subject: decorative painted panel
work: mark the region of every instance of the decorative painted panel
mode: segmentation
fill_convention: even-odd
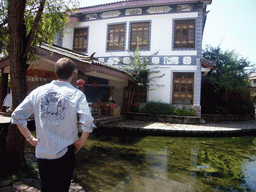
[[[125,11],[125,15],[141,15],[142,13],[142,9],[140,8],[137,8],[133,9],[126,9]]]
[[[120,9],[112,11],[98,12],[99,13],[89,14],[82,14],[81,21],[84,22],[90,20],[95,20],[112,18],[119,17],[126,17],[134,15],[144,15],[161,14],[176,13],[183,12],[187,12],[198,11],[203,7],[203,3],[196,3],[192,4],[168,4],[160,6],[153,6],[137,7],[125,9]]]
[[[185,66],[192,65],[196,66],[196,56],[152,56],[154,57],[150,58],[151,65],[162,65],[169,66],[174,65]],[[121,61],[125,64],[129,64],[130,60],[130,58],[128,57],[121,57],[123,56],[118,57],[114,56],[116,57],[101,57],[100,56],[99,61],[104,62],[104,61],[111,65],[115,65],[120,64],[120,60]]]
[[[173,10],[173,8],[169,6],[160,6],[158,7],[149,7],[146,11],[150,14],[164,13],[168,13]]]
[[[97,19],[97,14],[87,14],[89,15],[85,15],[85,20],[93,20]]]
[[[121,12],[117,10],[117,11],[103,12],[100,16],[103,18],[108,18],[117,17],[122,14],[121,13]]]
[[[164,57],[164,61],[163,64],[177,64],[178,66],[179,62],[179,57]]]
[[[178,5],[176,9],[178,11],[186,12],[194,10],[193,9],[193,5],[191,4],[186,4],[184,5]]]

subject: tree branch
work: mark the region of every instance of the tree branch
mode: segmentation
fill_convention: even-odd
[[[29,33],[27,37],[27,41],[26,48],[23,54],[23,57],[26,57],[27,53],[28,54],[31,44],[33,40],[33,38],[35,34],[37,27],[41,18],[41,17],[44,7],[46,0],[42,0],[40,3],[40,7],[39,8],[35,19],[34,24]]]

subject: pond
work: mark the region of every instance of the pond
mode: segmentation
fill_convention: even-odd
[[[75,173],[75,180],[87,191],[140,192],[147,192],[208,191],[256,191],[256,141],[255,137],[222,137],[218,138],[188,137],[154,136],[139,136],[131,135],[121,136],[95,135],[88,140],[86,145],[77,155],[77,165]]]

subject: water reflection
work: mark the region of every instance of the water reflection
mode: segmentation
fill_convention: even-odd
[[[245,178],[244,178],[246,183],[249,187],[250,189],[254,189],[255,192],[256,190],[256,161],[254,161],[250,162],[245,163],[245,165],[244,165],[246,168],[244,172],[245,172]]]
[[[151,192],[190,191],[256,191],[255,181],[256,179],[256,150],[255,137],[217,138],[165,137],[156,137],[152,136],[140,137],[133,137],[118,137],[102,136],[90,139],[86,146],[77,157],[78,163],[75,175],[77,182],[82,185],[86,191],[116,191],[120,192],[127,191]]]

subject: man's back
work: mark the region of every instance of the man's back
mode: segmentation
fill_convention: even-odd
[[[36,156],[38,159],[38,165],[41,181],[41,191],[68,191],[75,166],[75,155],[84,145],[89,135],[93,130],[94,126],[92,117],[85,96],[82,92],[71,85],[71,82],[74,76],[75,63],[68,58],[60,58],[55,65],[55,72],[57,80],[33,90],[14,111],[11,118],[11,123],[16,124],[18,128],[23,135],[32,146],[36,147]],[[27,118],[33,113],[35,114],[35,118],[37,138],[34,138],[27,126]],[[77,122],[78,118],[81,125],[83,131],[81,136],[78,140]]]
[[[81,91],[72,86],[69,82],[57,81],[53,81],[50,83],[45,85],[38,88],[31,92],[29,96],[23,101],[25,105],[21,105],[23,113],[25,115],[33,113],[35,114],[36,130],[37,137],[40,141],[38,143],[36,150],[36,158],[42,158],[53,159],[58,158],[64,155],[67,151],[67,147],[73,143],[78,139],[77,126],[77,112],[84,111],[89,112],[88,104],[84,95]],[[19,109],[17,109],[13,115],[13,119],[17,115],[23,115],[19,113]],[[25,108],[27,113],[24,113]]]

